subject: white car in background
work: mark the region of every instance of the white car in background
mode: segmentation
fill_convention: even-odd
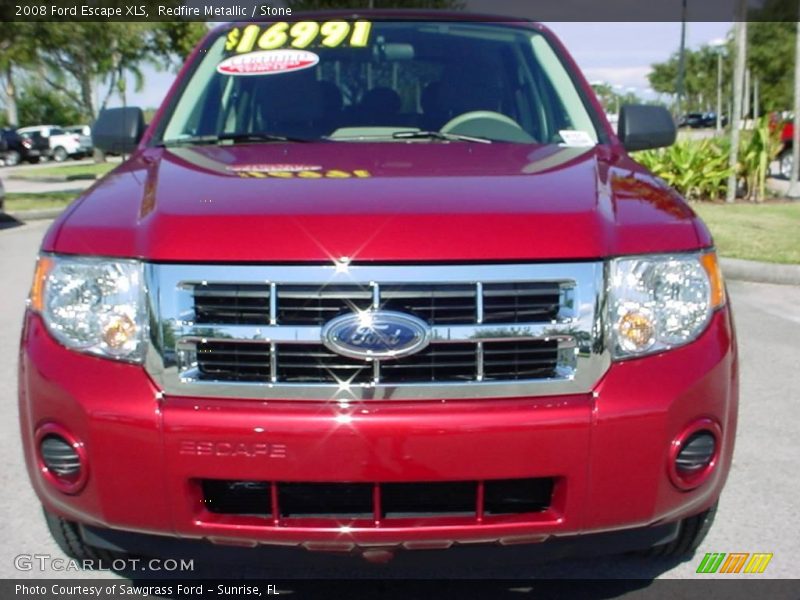
[[[81,158],[87,154],[87,150],[82,144],[79,135],[72,133],[68,133],[61,127],[50,125],[41,125],[20,128],[16,131],[21,134],[37,132],[49,140],[50,154],[51,158],[57,162],[65,161],[68,157]]]
[[[75,125],[73,126],[68,126],[63,128],[67,133],[74,134],[78,136],[82,151],[87,155],[93,154],[93,142],[91,136],[91,127],[87,125]]]

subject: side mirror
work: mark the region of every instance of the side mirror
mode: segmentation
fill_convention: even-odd
[[[92,127],[92,137],[94,146],[105,152],[117,154],[125,154],[132,153],[137,146],[145,130],[143,111],[139,107],[110,108],[102,111]]]
[[[673,118],[665,108],[660,106],[640,105],[623,105],[620,111],[618,126],[618,137],[628,151],[635,151],[670,146],[675,142],[677,131]]]

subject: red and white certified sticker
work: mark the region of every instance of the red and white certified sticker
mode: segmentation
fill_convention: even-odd
[[[258,51],[229,57],[218,64],[217,72],[226,75],[242,76],[279,74],[297,71],[313,67],[319,63],[319,56],[312,52],[304,50],[281,49],[275,50]]]

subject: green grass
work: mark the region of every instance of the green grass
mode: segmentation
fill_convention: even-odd
[[[4,211],[11,213],[29,210],[40,210],[58,208],[63,208],[70,204],[78,195],[73,192],[52,192],[50,193],[10,193],[6,195],[4,206]]]
[[[706,203],[693,203],[692,207],[701,216],[711,231],[720,256],[776,263],[800,263],[800,202],[788,203],[774,203],[761,204],[736,204],[730,205]]]
[[[14,178],[30,179],[47,178],[52,177],[101,176],[116,166],[118,163],[95,163],[91,164],[67,165],[49,167],[32,169],[27,168],[17,169],[11,174]]]

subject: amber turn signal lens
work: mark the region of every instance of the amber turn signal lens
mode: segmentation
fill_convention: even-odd
[[[110,349],[115,350],[119,350],[125,347],[137,334],[135,323],[126,315],[117,315],[106,326],[103,333],[103,339]]]
[[[48,257],[42,256],[37,259],[29,300],[29,304],[32,310],[39,312],[43,311],[44,303],[44,293],[45,283],[53,265],[53,260]]]
[[[711,294],[711,306],[716,309],[725,302],[725,292],[724,283],[720,266],[715,252],[709,252],[700,256],[701,263],[709,278]]]
[[[644,314],[632,311],[627,313],[620,319],[618,327],[621,345],[628,351],[635,352],[645,350],[651,346],[655,340],[655,327],[651,318]]]

